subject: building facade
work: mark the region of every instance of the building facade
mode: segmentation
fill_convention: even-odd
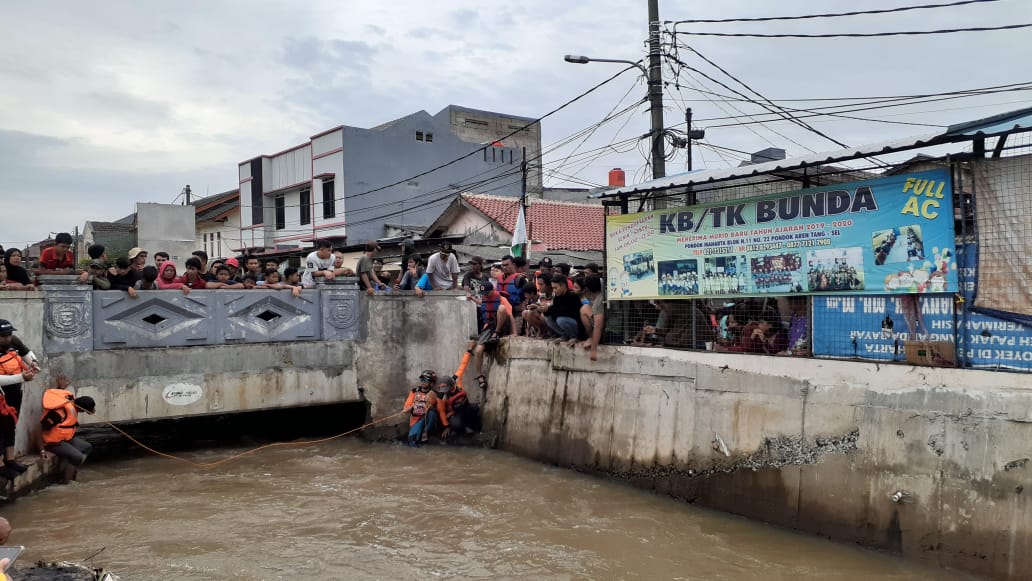
[[[326,238],[342,244],[384,237],[386,224],[424,225],[432,222],[459,192],[473,188],[504,196],[519,196],[522,188],[521,159],[526,146],[528,163],[527,190],[540,192],[540,126],[532,119],[450,106],[434,115],[421,111],[370,129],[342,125],[313,136],[309,141],[275,154],[261,156],[239,163],[240,248],[270,251],[295,249],[311,245],[314,239]]]
[[[195,209],[195,248],[204,250],[212,258],[224,258],[234,255],[237,249],[242,248],[241,237],[239,191],[236,189],[199,199],[192,202]]]

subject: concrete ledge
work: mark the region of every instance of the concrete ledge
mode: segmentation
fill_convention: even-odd
[[[501,447],[530,458],[621,479],[641,487],[771,523],[902,553],[907,556],[1000,579],[1023,579],[1032,568],[1032,506],[1026,497],[1032,486],[1032,380],[1026,375],[966,370],[623,347],[602,347],[595,363],[580,349],[533,340],[505,340],[497,363],[490,371],[491,396],[485,410],[488,429],[499,431]]]

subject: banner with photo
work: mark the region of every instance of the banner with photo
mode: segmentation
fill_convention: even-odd
[[[959,303],[954,295],[888,297],[884,296],[840,297],[821,296],[814,299],[812,323],[813,333],[813,351],[816,356],[895,361],[905,361],[905,343],[909,341],[927,341],[953,343],[963,366],[990,369],[1032,370],[1032,328],[972,311],[977,263],[977,251],[973,244],[958,249],[960,294],[964,301]]]
[[[726,297],[730,295],[843,294],[909,294],[954,292],[958,291],[954,249],[954,221],[950,175],[946,168],[821,187],[730,202],[606,217],[607,300],[622,300]]]

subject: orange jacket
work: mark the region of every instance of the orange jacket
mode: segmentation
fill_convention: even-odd
[[[67,390],[52,388],[45,391],[43,397],[43,417],[52,412],[57,412],[63,419],[54,427],[42,431],[43,442],[47,445],[70,441],[75,435],[78,424],[77,419],[77,410],[73,401],[73,394]]]
[[[17,352],[12,350],[0,356],[0,374],[7,375],[17,375],[22,373],[28,369],[22,358]]]
[[[447,427],[448,423],[444,401],[437,397],[433,390],[423,392],[417,388],[411,391],[404,406],[404,409],[410,410],[410,427],[414,425],[424,417],[426,413],[431,413],[436,409],[443,426]]]

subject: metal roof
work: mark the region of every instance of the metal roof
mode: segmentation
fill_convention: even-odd
[[[985,137],[1032,130],[1032,108],[1026,108],[986,118],[954,125],[943,131],[881,142],[862,146],[733,168],[692,172],[657,179],[633,185],[603,190],[592,197],[609,197],[693,185],[698,185],[768,174],[778,171],[785,171],[825,165],[833,163]]]

